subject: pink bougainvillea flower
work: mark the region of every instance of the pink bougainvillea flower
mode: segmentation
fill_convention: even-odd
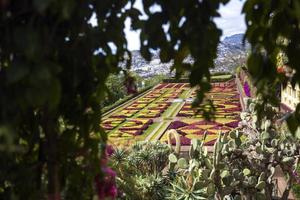
[[[106,148],[106,153],[109,157],[116,151],[114,149],[111,145],[107,145]]]
[[[103,167],[102,169],[103,177],[102,177],[99,175],[98,174],[95,178],[95,185],[97,193],[99,200],[110,199],[110,200],[114,200],[117,196],[117,189],[115,180],[116,174],[111,168],[107,167]]]
[[[243,86],[244,91],[246,95],[246,96],[251,97],[251,92],[250,87],[248,83],[249,82],[245,82]]]

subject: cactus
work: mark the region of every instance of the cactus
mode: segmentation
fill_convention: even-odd
[[[172,163],[177,163],[177,159],[176,155],[172,154],[170,154],[168,158],[169,158],[169,162]]]
[[[292,173],[296,170],[300,158],[299,151],[300,147],[299,142],[286,133],[280,131],[275,127],[271,117],[276,115],[271,113],[261,118],[259,118],[255,109],[257,101],[253,100],[249,107],[249,112],[240,114],[243,121],[243,126],[237,129],[225,134],[220,133],[214,146],[213,155],[209,154],[204,144],[204,140],[199,140],[193,139],[191,145],[189,154],[190,158],[188,162],[184,159],[178,159],[176,165],[179,173],[188,184],[189,189],[197,198],[216,199],[220,200],[228,198],[235,199],[272,199],[273,181],[276,167],[281,167],[288,178],[288,185],[281,199],[285,199],[292,183],[295,179]],[[200,195],[196,189],[190,186],[193,181],[198,187],[202,188],[207,193]],[[248,136],[244,142],[241,138],[243,134]],[[266,107],[265,110],[270,110]]]
[[[169,146],[172,150],[172,144],[171,139],[172,141],[172,135],[175,139],[176,143],[175,150],[174,150],[176,154],[179,154],[180,152],[181,147],[180,136],[175,129],[172,129],[167,131],[168,143]]]
[[[178,158],[177,165],[178,167],[182,169],[184,169],[188,167],[188,164],[185,158],[180,158],[179,160]]]

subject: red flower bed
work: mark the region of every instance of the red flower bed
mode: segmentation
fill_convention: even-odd
[[[190,114],[184,113],[179,112],[177,115],[177,116],[184,117],[190,117],[194,115]]]
[[[204,120],[200,120],[202,121],[198,121],[192,124],[199,125],[223,125],[217,122]]]
[[[205,131],[207,134],[208,135],[215,135],[215,133],[201,129],[199,131],[193,132],[193,134],[198,135],[204,135]]]
[[[184,85],[183,84],[179,84],[181,83],[177,84],[173,87],[176,88],[180,88]]]
[[[185,126],[181,129],[184,130],[197,130],[200,128],[198,127],[194,124],[190,124],[190,125]]]
[[[167,84],[168,83],[162,83],[158,85],[155,89],[160,89],[164,88]]]
[[[143,130],[119,130],[125,133],[130,134],[134,136],[141,135],[143,132]],[[133,131],[135,132],[132,132]]]
[[[233,121],[235,122],[231,122],[224,124],[229,127],[234,128],[238,127],[239,121]]]
[[[191,143],[191,139],[188,138],[184,136],[180,136],[180,141],[181,145],[186,146],[190,145]],[[177,144],[176,143],[176,142],[175,138],[172,138],[171,143],[173,145]]]
[[[241,108],[239,107],[235,107],[237,108],[232,108],[224,109],[224,112],[230,112],[241,111]]]
[[[114,115],[111,117],[116,118],[127,118],[127,116],[125,115]]]
[[[169,126],[168,129],[176,129],[189,125],[181,121],[176,121],[172,122]]]
[[[211,141],[205,143],[206,146],[213,146],[215,144],[216,140],[215,138],[215,140],[211,140]]]
[[[141,127],[137,128],[127,127],[122,127],[118,129],[122,131],[129,130],[127,131],[134,130],[144,130],[148,128],[148,124],[145,124]]]
[[[170,83],[166,85],[165,88],[173,88],[174,84],[172,83]]]

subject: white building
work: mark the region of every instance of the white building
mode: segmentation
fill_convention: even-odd
[[[282,88],[284,87],[282,85],[281,92],[281,103],[285,105],[292,110],[295,110],[298,103],[300,103],[300,89],[299,85],[296,85],[294,89],[290,83],[289,83],[286,88]]]

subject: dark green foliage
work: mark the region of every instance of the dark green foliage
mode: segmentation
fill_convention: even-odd
[[[124,75],[121,74],[117,75],[113,74],[109,76],[108,77],[106,83],[107,89],[107,93],[104,103],[103,101],[103,106],[107,106],[112,104],[120,99],[125,97],[127,95],[125,86],[124,85],[124,80],[125,82]]]
[[[118,64],[123,58],[126,51],[126,42],[124,32],[124,21],[128,14],[124,7],[129,1],[124,0],[102,1],[48,0],[42,1],[30,0],[0,1],[0,108],[0,140],[1,144],[0,157],[0,199],[40,199],[46,197],[47,189],[51,200],[61,192],[68,199],[90,199],[93,194],[93,179],[100,169],[99,159],[101,154],[99,144],[106,141],[106,136],[100,128],[100,103],[105,93],[105,81],[110,73],[119,71]],[[98,27],[92,27],[88,21],[95,12],[98,17]],[[114,52],[108,45],[108,41],[116,45]],[[14,148],[6,148],[7,144]]]
[[[273,105],[278,105],[279,101],[276,97],[276,89],[279,82],[285,84],[289,79],[294,87],[296,83],[300,83],[300,62],[299,58],[300,48],[300,26],[299,28],[300,19],[299,15],[300,9],[300,3],[296,1],[266,0],[247,0],[244,5],[243,12],[246,16],[247,31],[246,32],[246,38],[250,43],[252,48],[250,56],[248,60],[248,68],[254,83],[257,88],[259,93],[263,95],[264,103],[270,103]],[[279,52],[287,55],[283,64],[287,64],[290,68],[294,70],[294,74],[290,77],[287,77],[277,72],[276,68],[278,60],[277,60]],[[289,119],[289,126],[294,133],[296,128],[299,124],[299,120],[297,123],[297,116],[290,116],[294,119]]]
[[[168,160],[168,156],[171,151],[166,144],[162,144],[158,142],[141,142],[134,145],[127,150],[117,149],[114,153],[111,158],[111,164],[118,174],[117,183],[119,190],[120,195],[120,199],[137,200],[141,199],[150,200],[158,200],[165,199],[166,187],[169,184],[167,175],[163,175],[165,166],[167,166]]]

